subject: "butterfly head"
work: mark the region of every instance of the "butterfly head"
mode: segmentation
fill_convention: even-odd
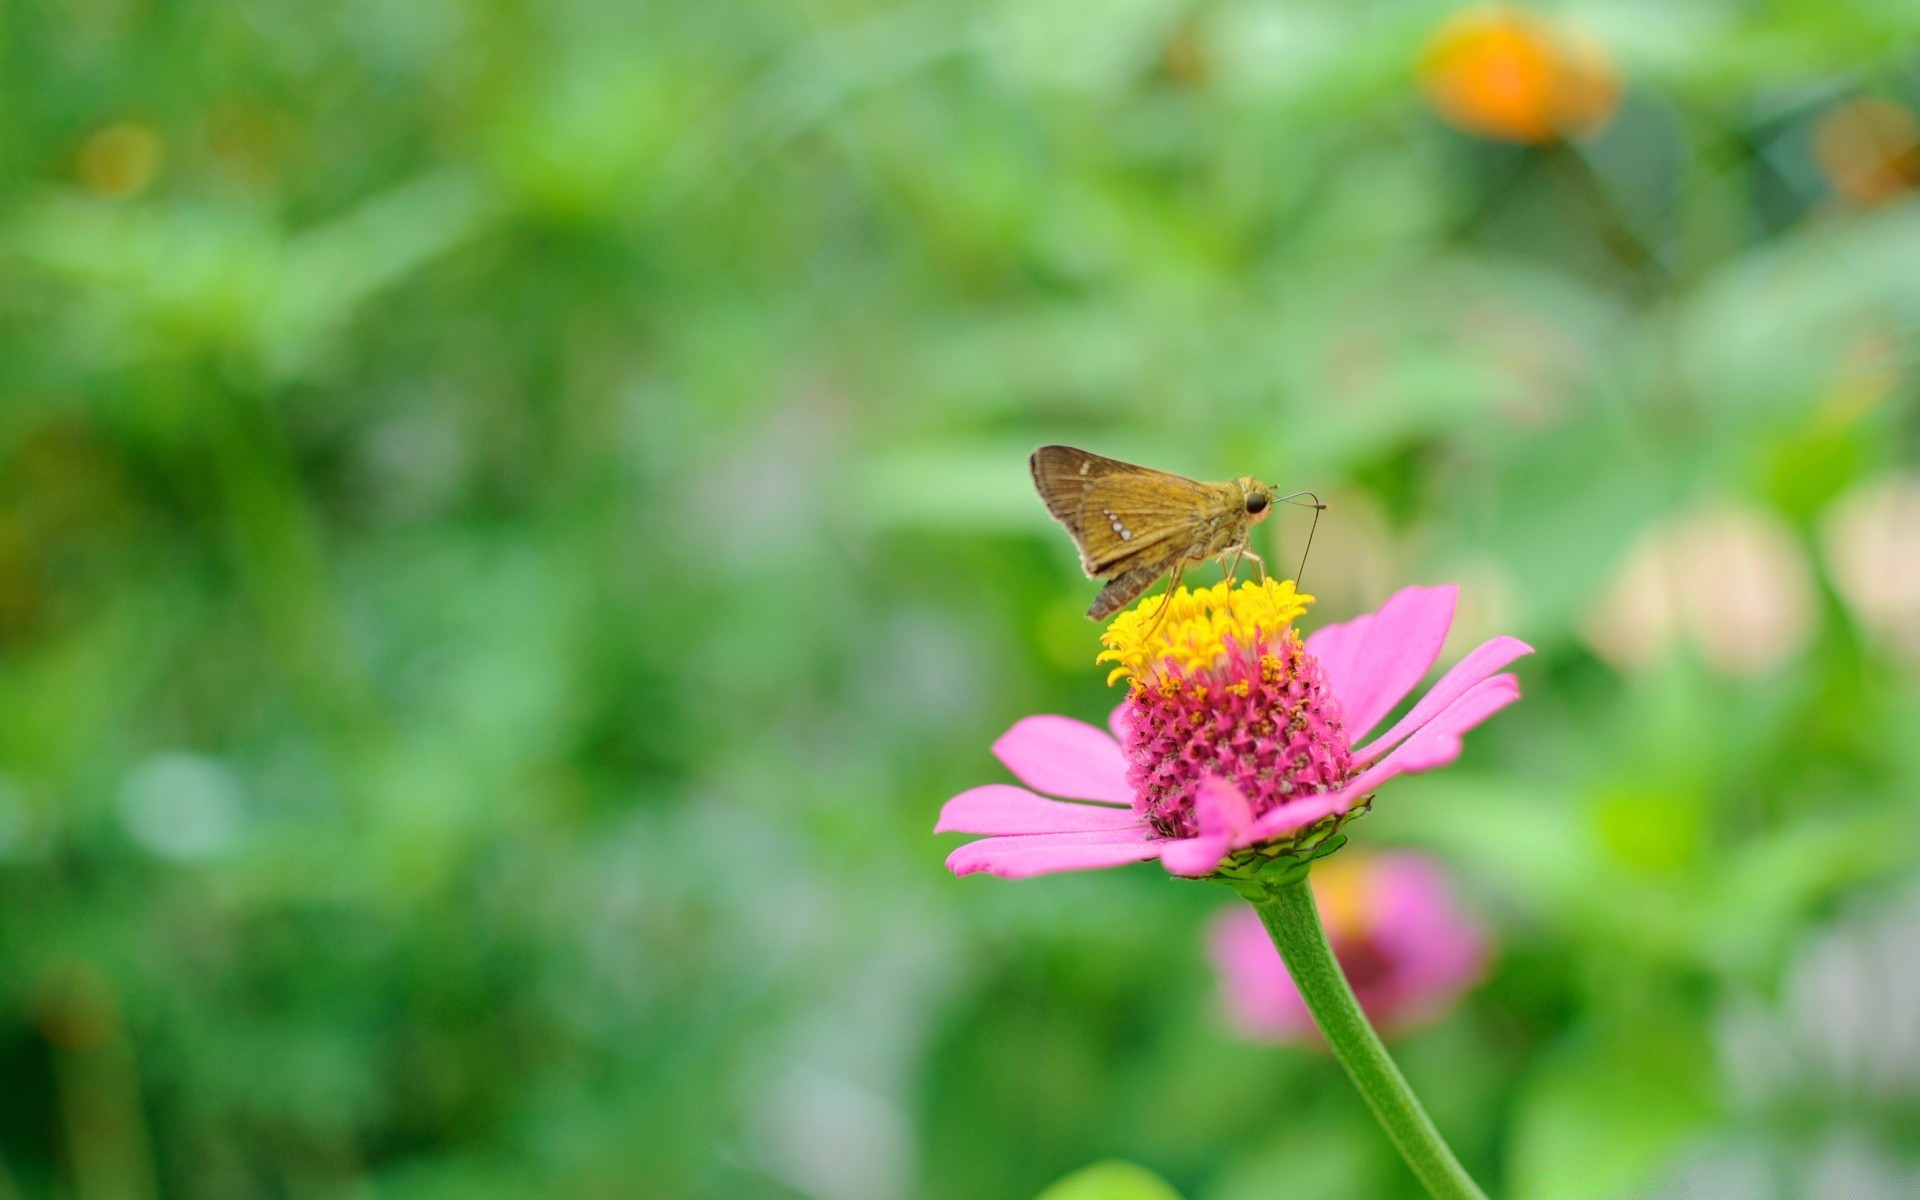
[[[1256,524],[1264,520],[1271,512],[1273,500],[1269,487],[1252,476],[1242,476],[1234,482],[1241,495],[1243,507],[1250,524]]]

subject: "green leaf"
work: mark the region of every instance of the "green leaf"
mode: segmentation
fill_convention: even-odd
[[[1682,1013],[1670,1009],[1643,1015],[1633,1022],[1579,1030],[1543,1059],[1522,1094],[1510,1149],[1510,1178],[1527,1182],[1531,1195],[1627,1193],[1646,1183],[1687,1139],[1715,1118],[1715,1077],[1704,1031]]]
[[[1086,1167],[1060,1180],[1041,1193],[1037,1200],[1180,1200],[1179,1194],[1160,1176],[1139,1165],[1119,1160],[1109,1160]]]

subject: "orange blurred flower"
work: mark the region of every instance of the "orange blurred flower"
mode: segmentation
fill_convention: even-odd
[[[1840,198],[1867,205],[1892,198],[1920,184],[1920,119],[1906,107],[1882,98],[1864,97],[1844,102],[1824,113],[1813,131],[1813,154],[1826,178]]]
[[[138,122],[124,121],[103,127],[87,138],[76,152],[75,173],[79,182],[90,191],[111,198],[123,198],[138,194],[152,183],[161,166],[164,147],[159,134],[149,126]]]
[[[1544,142],[1596,131],[1612,117],[1620,103],[1620,86],[1615,66],[1598,42],[1577,29],[1507,5],[1486,5],[1458,12],[1436,31],[1420,58],[1419,75],[1430,103],[1442,118],[1468,133],[1515,142]]]

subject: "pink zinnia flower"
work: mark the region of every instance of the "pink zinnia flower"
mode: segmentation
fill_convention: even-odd
[[[1267,580],[1188,591],[1185,587],[1116,617],[1102,637],[1116,678],[1130,677],[1129,695],[1112,716],[1112,735],[1084,722],[1050,714],[1023,718],[994,744],[994,753],[1031,790],[994,783],[962,792],[944,805],[935,831],[993,835],[957,848],[946,861],[956,875],[982,871],[1012,878],[1159,858],[1176,875],[1201,876],[1328,843],[1344,816],[1368,803],[1375,788],[1397,775],[1434,769],[1457,758],[1462,734],[1519,697],[1517,680],[1499,670],[1531,648],[1512,637],[1496,637],[1469,653],[1384,734],[1361,743],[1436,662],[1454,614],[1457,587],[1406,588],[1377,612],[1319,630],[1303,643],[1291,625],[1311,601],[1288,582]]]
[[[1445,868],[1424,854],[1398,852],[1341,856],[1315,867],[1310,881],[1332,948],[1366,1015],[1385,1033],[1402,1030],[1441,1016],[1483,976],[1489,945],[1483,925],[1460,904]],[[1208,932],[1208,950],[1221,981],[1221,1000],[1231,1022],[1249,1038],[1288,1042],[1318,1041],[1317,1027],[1256,911],[1239,906],[1218,913]]]

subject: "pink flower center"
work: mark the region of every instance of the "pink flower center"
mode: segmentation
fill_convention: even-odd
[[[1137,680],[1125,703],[1125,748],[1137,808],[1162,836],[1185,838],[1199,833],[1194,813],[1195,788],[1210,775],[1238,785],[1256,817],[1286,802],[1343,786],[1353,771],[1339,707],[1325,681],[1319,662],[1304,650],[1291,629],[1245,650],[1232,640],[1209,665],[1186,671],[1166,663],[1150,678]]]

